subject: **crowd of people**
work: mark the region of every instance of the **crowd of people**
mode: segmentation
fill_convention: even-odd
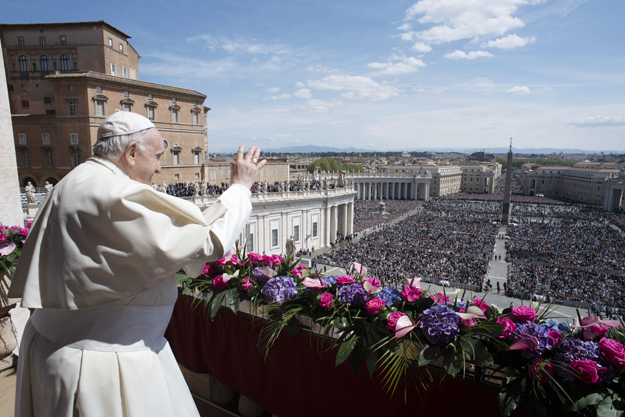
[[[424,201],[416,200],[355,200],[354,205],[354,231],[359,232],[390,221],[422,205]],[[385,206],[385,212],[383,215],[379,210],[380,202],[384,202]]]
[[[358,242],[337,246],[330,251],[318,256],[315,260],[319,263],[344,267],[354,260],[368,266],[370,274],[382,280],[388,286],[401,288],[405,277],[419,276],[446,280],[481,286],[488,269],[489,261],[492,254],[498,229],[496,215],[463,211],[464,202],[458,202],[458,206],[455,210],[434,210],[429,202],[420,213],[412,215],[392,226],[383,226],[378,230],[361,238]],[[445,209],[453,208],[449,204],[445,203]]]
[[[178,182],[180,183],[169,184],[166,189],[166,193],[178,197],[192,197],[196,195],[201,195],[201,183],[197,182],[185,183],[187,182]],[[221,185],[214,185],[206,184],[206,191],[204,195],[209,196],[218,196],[222,194],[227,189],[229,185],[221,182]]]

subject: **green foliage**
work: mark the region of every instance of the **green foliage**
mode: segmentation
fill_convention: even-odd
[[[529,160],[526,158],[512,158],[512,164],[513,168],[520,168],[524,164],[529,163],[527,162],[537,164],[543,166],[565,166],[569,167],[574,165],[577,161],[558,159],[560,158],[529,158]],[[499,157],[501,158],[496,158],[496,162],[500,163],[503,169],[507,169],[507,158],[503,157]]]
[[[362,166],[354,164],[344,164],[337,160],[333,158],[328,157],[324,157],[315,161],[308,165],[307,169],[310,173],[314,172],[316,167],[319,167],[319,170],[328,172],[331,171],[337,171],[342,170],[346,171],[363,172],[364,170]]]

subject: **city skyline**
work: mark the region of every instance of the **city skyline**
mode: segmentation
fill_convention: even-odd
[[[379,4],[375,2],[248,2],[152,2],[148,11],[139,2],[110,2],[107,8],[67,0],[62,8],[39,1],[18,4],[2,1],[4,23],[36,23],[103,20],[132,36],[130,42],[140,55],[140,79],[199,91],[207,96],[210,152],[230,152],[240,143],[268,148],[309,145],[378,150],[440,148],[454,149],[506,147],[510,136],[514,136],[516,148],[573,148],[591,151],[625,150],[624,56],[617,54],[624,32],[619,22],[625,3],[614,0],[599,3],[582,0],[424,0]]]

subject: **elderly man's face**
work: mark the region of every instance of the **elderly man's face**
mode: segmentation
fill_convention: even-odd
[[[135,158],[135,165],[129,175],[133,180],[146,184],[151,184],[153,175],[161,172],[160,159],[164,152],[163,138],[157,129],[151,128],[149,138],[138,151]]]

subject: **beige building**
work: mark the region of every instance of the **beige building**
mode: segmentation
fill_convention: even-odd
[[[461,191],[467,193],[493,193],[495,180],[497,179],[497,170],[491,166],[481,165],[462,166],[462,180]]]
[[[290,168],[289,161],[286,159],[268,159],[267,162],[259,174],[257,181],[260,182],[267,182],[270,186],[276,182],[289,182]],[[209,185],[214,185],[229,184],[230,180],[230,165],[229,161],[207,161],[205,164],[206,177],[205,178]]]
[[[207,174],[203,165],[207,148],[205,114],[209,109],[203,105],[206,96],[198,92],[139,80],[139,55],[128,42],[129,36],[103,21],[91,22],[36,24],[1,24],[0,28],[14,130],[19,177],[21,187],[29,181],[40,187],[46,181],[56,183],[73,168],[88,158],[95,140],[98,126],[104,118],[116,111],[131,111],[144,115],[154,122],[165,140],[166,153],[161,159],[162,173],[153,177],[157,183],[188,182],[204,179]]]
[[[544,166],[536,167],[526,163],[523,167],[524,175],[524,186],[525,194],[530,196],[537,195],[542,195],[546,197],[559,198],[582,203],[597,205],[603,205],[606,191],[605,181],[614,177],[619,173],[617,164],[609,163],[602,163],[580,162],[571,167],[553,166]]]

